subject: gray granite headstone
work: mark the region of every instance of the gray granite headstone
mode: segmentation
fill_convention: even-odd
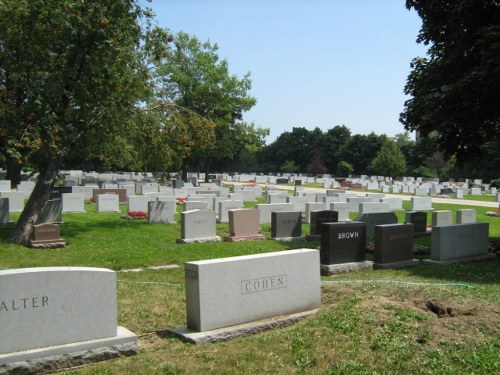
[[[216,212],[209,210],[193,210],[189,211],[181,212],[181,238],[176,241],[179,242],[184,243],[197,242],[216,242],[221,241],[220,237],[216,235]]]
[[[397,217],[394,212],[385,212],[383,213],[373,213],[361,214],[356,217],[355,221],[358,221],[366,223],[366,233],[368,238],[374,237],[374,226],[377,225],[390,224],[394,224],[398,223]]]
[[[62,199],[51,199],[53,200],[48,200],[42,208],[42,210],[37,220],[36,224],[49,223],[62,223]]]
[[[427,212],[423,211],[410,211],[405,214],[405,223],[412,223],[414,226],[414,234],[426,233],[427,231]]]
[[[441,211],[436,211],[432,212],[432,227],[441,226],[452,225],[453,216],[451,210],[439,210]]]
[[[285,211],[281,212],[271,212],[271,238],[296,238],[301,237],[302,231],[301,225],[302,223],[302,219],[301,212],[295,211]]]
[[[157,201],[149,201],[148,204],[148,223],[175,223],[174,217],[176,210],[176,206],[175,202]]]
[[[456,213],[456,223],[459,224],[475,223],[476,221],[476,210],[474,209],[458,209]]]

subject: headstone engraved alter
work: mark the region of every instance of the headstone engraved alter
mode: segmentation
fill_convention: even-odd
[[[137,350],[137,337],[131,332],[122,327],[117,327],[116,280],[115,272],[105,269],[78,267],[47,267],[45,268],[31,268],[0,271],[0,373],[34,373],[93,362],[118,356],[135,354]]]
[[[289,324],[315,311],[320,307],[320,275],[318,271],[319,259],[319,251],[310,249],[293,250],[185,263],[187,328],[173,331],[184,339],[195,342],[216,341]],[[227,331],[221,329],[229,327]]]

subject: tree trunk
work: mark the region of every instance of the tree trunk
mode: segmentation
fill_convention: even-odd
[[[53,184],[57,174],[57,167],[55,161],[49,161],[45,168],[39,174],[37,182],[30,196],[26,205],[23,210],[9,239],[9,242],[20,244],[27,244],[30,238],[34,223],[36,223],[42,208],[49,198],[50,194],[50,190]]]
[[[185,159],[183,159],[181,169],[181,179],[186,182],[187,180],[187,169],[188,165],[187,164],[187,160]]]
[[[208,158],[205,158],[204,163],[205,181],[206,182],[208,183],[209,181],[209,171],[210,163]]]
[[[18,161],[12,158],[8,155],[4,154],[4,156],[6,160],[6,179],[11,181],[11,188],[16,188],[19,183],[20,183],[21,179],[21,167],[18,162]]]

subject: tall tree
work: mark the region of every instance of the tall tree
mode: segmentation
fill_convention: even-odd
[[[338,125],[328,130],[324,135],[321,150],[322,158],[326,165],[329,171],[333,173],[337,170],[338,164],[341,160],[339,156],[339,152],[342,145],[346,143],[351,136],[351,132],[349,128],[344,125]]]
[[[248,132],[254,126],[241,123],[243,113],[251,108],[257,100],[249,95],[251,84],[249,73],[241,79],[230,74],[227,60],[218,58],[218,45],[213,45],[209,42],[200,42],[197,38],[182,32],[173,37],[173,47],[166,46],[167,57],[155,71],[158,88],[156,95],[160,101],[167,101],[189,110],[210,121],[213,127],[215,141],[196,148],[190,156],[183,159],[184,169],[185,174],[188,163],[203,162],[207,168],[213,159],[234,158],[241,149],[240,137],[243,131]]]
[[[11,235],[11,242],[26,243],[60,167],[71,154],[84,154],[86,150],[111,143],[116,139],[127,134],[130,112],[143,93],[145,69],[137,55],[141,36],[140,20],[145,18],[144,11],[135,0],[119,1],[95,0],[90,1],[50,0],[6,0],[0,2],[0,150],[6,158],[20,166],[30,164],[39,174],[38,181]]]
[[[450,1],[434,0],[406,0],[407,9],[415,9],[422,19],[422,27],[416,41],[430,46],[427,58],[415,58],[411,64],[412,71],[409,76],[405,88],[405,93],[412,96],[405,104],[405,109],[399,118],[407,130],[417,130],[424,136],[436,131],[438,145],[448,156],[456,154],[458,164],[475,159],[480,159],[483,145],[488,142],[494,142],[500,139],[500,63],[500,2],[496,0],[483,0],[479,1],[465,0]]]
[[[356,174],[367,174],[371,172],[370,165],[372,160],[376,157],[382,146],[382,145],[387,137],[384,135],[378,135],[372,132],[367,135],[361,134],[357,134],[350,137],[345,144],[340,147],[338,156],[341,161],[345,161],[352,165]]]
[[[399,176],[405,173],[406,169],[406,165],[404,156],[398,146],[393,140],[387,139],[383,144],[380,151],[377,155],[373,160],[371,164],[371,169],[376,173],[383,176],[387,176],[394,177]]]

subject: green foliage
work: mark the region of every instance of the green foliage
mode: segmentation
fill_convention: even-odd
[[[387,137],[384,135],[378,135],[373,132],[367,135],[360,135],[358,134],[351,137],[341,147],[338,154],[340,159],[349,162],[354,168],[354,172],[357,174],[367,174],[371,172],[370,167],[371,162],[377,155],[381,148],[384,141]]]
[[[298,171],[298,168],[293,160],[288,160],[283,163],[284,164],[280,167],[280,171],[283,173],[294,173]]]
[[[337,166],[337,172],[339,176],[346,176],[346,177],[351,174],[354,170],[353,166],[349,163],[345,161],[340,161]]]
[[[500,188],[500,179],[494,179],[496,180],[491,180],[490,185],[491,187]]]
[[[500,6],[497,0],[472,1],[468,0],[459,0],[455,2],[406,0],[407,9],[415,9],[422,19],[422,26],[417,41],[430,46],[428,53],[429,58],[415,58],[411,64],[412,71],[409,76],[405,88],[405,94],[413,96],[405,104],[405,109],[399,118],[407,130],[417,130],[424,136],[436,131],[438,144],[448,157],[456,153],[457,161],[461,166],[471,160],[480,160],[485,144],[500,140],[500,66],[498,62],[500,27]]]
[[[372,164],[372,170],[377,173],[384,176],[390,176],[392,177],[399,176],[405,173],[406,169],[406,165],[405,161],[404,156],[395,142],[388,139],[384,143],[380,151],[377,156],[373,159]]]

